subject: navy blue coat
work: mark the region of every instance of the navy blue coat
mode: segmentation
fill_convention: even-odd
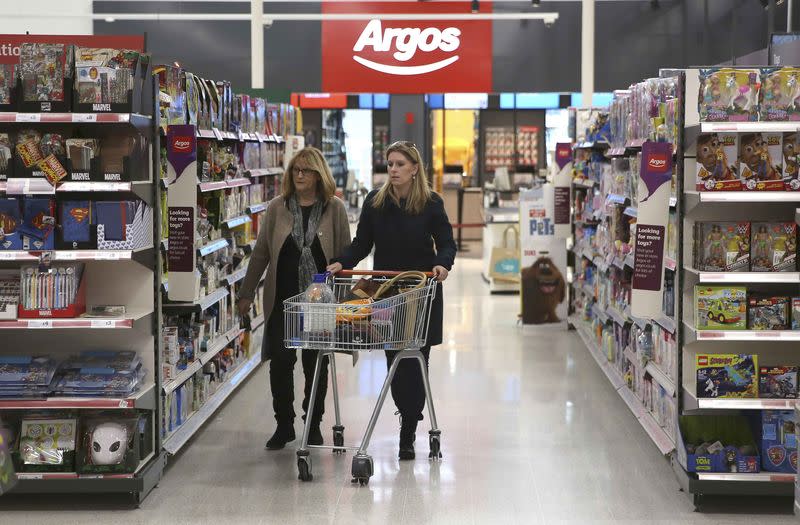
[[[416,270],[429,272],[437,265],[452,269],[457,249],[450,222],[447,216],[442,198],[434,193],[421,214],[411,214],[395,204],[391,199],[387,199],[382,208],[373,208],[372,202],[376,194],[376,190],[369,193],[364,203],[359,221],[356,235],[349,247],[333,261],[339,261],[346,269],[353,268],[375,248],[373,268],[377,270]],[[432,345],[442,344],[443,295],[440,284],[432,307],[427,344]],[[401,206],[406,203],[401,199]]]

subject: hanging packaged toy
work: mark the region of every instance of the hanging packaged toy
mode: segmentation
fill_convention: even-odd
[[[782,133],[748,133],[741,136],[739,147],[740,176],[743,190],[779,191],[784,189],[783,174],[783,163]]]
[[[699,70],[700,89],[698,103],[701,122],[727,121],[758,121],[758,104],[760,85],[760,75],[757,69],[711,68]]]
[[[700,134],[697,141],[696,164],[696,190],[701,191],[733,191],[740,190],[742,186],[739,178],[738,159],[738,135],[734,133],[711,133],[709,134]]]
[[[800,69],[793,67],[778,67],[776,68],[765,68],[761,70],[762,87],[760,91],[760,121],[800,121]]]

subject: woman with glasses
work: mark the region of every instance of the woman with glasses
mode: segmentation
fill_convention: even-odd
[[[407,142],[396,142],[387,148],[388,181],[379,189],[368,194],[363,206],[355,239],[327,269],[335,273],[345,268],[352,268],[368,255],[374,246],[374,270],[419,270],[433,273],[435,279],[440,283],[446,279],[453,265],[456,252],[456,246],[442,198],[430,190],[420,153],[414,144]],[[391,386],[392,395],[401,417],[399,456],[400,460],[415,459],[414,443],[417,424],[423,418],[422,414],[425,404],[425,394],[421,371],[417,361],[408,359],[399,364]],[[441,344],[443,306],[442,289],[439,283],[432,307],[427,341],[422,350],[427,366],[431,346]],[[397,352],[387,351],[387,368],[391,366]]]
[[[266,444],[267,449],[278,450],[295,439],[293,369],[297,359],[296,350],[284,348],[283,301],[304,291],[312,281],[313,274],[324,272],[330,258],[343,251],[350,242],[349,222],[343,202],[334,196],[335,184],[329,167],[319,149],[308,147],[299,151],[290,161],[282,182],[282,194],[270,202],[263,219],[244,280],[239,293],[238,308],[241,315],[248,312],[261,277],[266,269],[262,308],[268,318],[262,351],[262,360],[271,360],[269,375],[277,428]],[[323,367],[311,421],[309,444],[323,445],[320,423],[324,412],[324,401],[327,390],[327,360]],[[302,350],[302,362],[305,379],[305,395],[302,405],[307,417],[309,399],[316,360],[316,351]]]

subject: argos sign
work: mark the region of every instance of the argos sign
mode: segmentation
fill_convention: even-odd
[[[381,20],[380,13],[470,13],[470,2],[415,3],[403,2],[344,3],[323,2],[323,13],[370,13],[376,16],[368,21],[335,20],[322,22],[322,86],[324,91],[343,92],[427,93],[432,92],[486,92],[492,90],[492,26],[490,20],[407,20]],[[491,12],[490,2],[481,2],[481,12]]]

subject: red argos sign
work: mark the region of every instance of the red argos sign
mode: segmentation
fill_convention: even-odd
[[[370,20],[325,20],[322,24],[322,91],[341,92],[426,93],[437,92],[492,92],[492,20],[381,20],[381,14],[412,13],[416,15],[455,13],[470,13],[471,2],[348,2],[322,2],[323,13],[349,14],[360,13],[376,14]],[[481,13],[491,13],[491,2],[484,1],[479,3]]]

